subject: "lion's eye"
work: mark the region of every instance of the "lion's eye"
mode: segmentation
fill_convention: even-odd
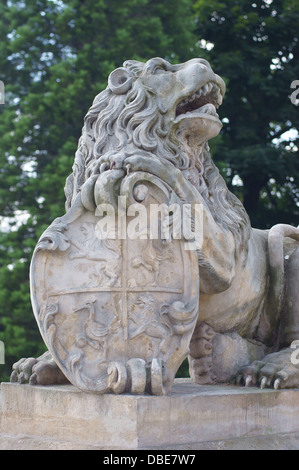
[[[154,70],[153,72],[154,74],[165,73],[165,68],[162,66],[157,66]]]

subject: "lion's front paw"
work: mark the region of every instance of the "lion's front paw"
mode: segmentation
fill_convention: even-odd
[[[246,387],[251,386],[260,386],[262,389],[266,387],[275,389],[294,388],[299,387],[299,365],[292,363],[291,358],[293,351],[291,348],[287,348],[278,352],[267,355],[261,360],[252,362],[249,366],[246,366],[241,369],[237,381],[237,383],[245,385]]]
[[[69,382],[54,361],[50,353],[48,351],[38,358],[25,358],[21,359],[13,365],[13,370],[10,379],[12,383],[17,383],[23,384],[28,382],[32,385],[53,385],[67,383]]]

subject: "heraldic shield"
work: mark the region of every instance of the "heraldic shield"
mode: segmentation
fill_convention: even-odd
[[[170,390],[177,370],[189,352],[189,344],[196,322],[198,311],[199,286],[198,265],[196,251],[187,249],[184,237],[174,237],[175,225],[182,227],[182,220],[177,215],[183,204],[162,180],[147,173],[138,172],[117,178],[117,170],[110,170],[96,177],[82,188],[69,211],[62,217],[54,221],[41,237],[36,247],[31,264],[31,295],[34,313],[43,339],[57,364],[72,384],[85,391],[100,393],[126,393],[163,395]]]

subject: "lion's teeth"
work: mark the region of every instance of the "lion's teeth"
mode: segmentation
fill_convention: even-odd
[[[208,103],[200,108],[199,111],[202,114],[209,114],[218,117],[218,115],[215,108],[212,104]]]
[[[217,117],[218,117],[216,110],[222,103],[222,96],[220,88],[216,83],[211,81],[207,83],[201,88],[195,92],[190,96],[185,98],[182,102],[178,104],[177,109],[177,115],[182,113],[189,114],[194,111],[199,111],[203,114],[208,113]]]
[[[203,96],[205,96],[207,94],[208,90],[208,84],[207,84],[203,86],[202,91]]]
[[[215,106],[219,107],[222,103],[222,97],[220,89],[218,85],[214,83],[212,84],[211,93],[210,91],[211,98]]]
[[[186,99],[182,101],[179,105],[179,107],[186,105],[189,101],[189,100],[187,97]]]
[[[213,82],[212,84],[211,82],[207,84],[208,90],[209,93],[211,91],[213,87]]]
[[[221,95],[220,89],[218,89],[216,98],[217,102],[217,104],[219,107],[222,103],[223,99],[222,94]]]

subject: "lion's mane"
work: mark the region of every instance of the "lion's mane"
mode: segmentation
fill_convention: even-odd
[[[125,94],[114,94],[108,87],[96,97],[84,120],[84,124],[75,157],[72,174],[68,177],[65,188],[66,202],[66,210],[70,208],[82,185],[93,175],[99,172],[98,162],[100,158],[115,155],[121,152],[126,156],[142,152],[147,154],[150,159],[152,153],[160,159],[167,159],[180,169],[198,190],[206,202],[216,222],[230,230],[239,241],[247,241],[250,235],[250,224],[248,216],[241,202],[228,189],[225,182],[211,158],[208,145],[204,145],[200,154],[195,156],[195,161],[191,162],[189,157],[181,147],[177,133],[169,125],[165,117],[166,110],[161,109],[155,97],[155,90],[140,85],[138,79],[143,70],[144,64],[136,61],[127,61],[124,65],[134,77],[132,88]]]

